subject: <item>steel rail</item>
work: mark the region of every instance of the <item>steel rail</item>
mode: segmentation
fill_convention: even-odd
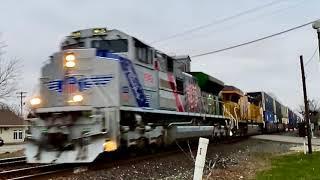
[[[7,165],[20,164],[26,163],[26,157],[24,156],[20,156],[22,157],[18,157],[8,158],[0,159],[0,167],[7,166]]]

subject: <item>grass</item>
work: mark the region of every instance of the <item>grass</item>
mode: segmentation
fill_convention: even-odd
[[[257,180],[287,180],[285,179],[293,180],[297,179],[302,180],[313,180],[317,179],[320,180],[320,152],[315,152],[311,155],[305,155],[300,153],[274,157],[271,161],[271,169],[263,171],[258,173],[256,177]]]

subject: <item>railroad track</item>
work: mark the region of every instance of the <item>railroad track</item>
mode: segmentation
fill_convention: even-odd
[[[77,165],[69,164],[44,164],[46,165],[41,165],[29,167],[22,168],[9,170],[0,172],[0,178],[7,179],[17,180],[18,179],[31,179],[39,177],[50,174],[59,173],[67,171],[71,171]]]
[[[133,158],[124,159],[116,160],[109,160],[104,163],[100,162],[101,163],[79,164],[48,164],[22,168],[4,171],[0,172],[0,179],[9,179],[13,180],[26,179],[31,179],[44,178],[42,179],[50,178],[54,178],[57,174],[66,173],[76,173],[89,170],[94,170],[109,169],[118,166],[128,164],[134,164],[146,160],[157,158],[164,157],[178,153],[181,150],[175,150],[161,153],[140,156]]]
[[[10,158],[0,159],[0,167],[16,165],[25,164],[26,162],[26,157],[24,156],[20,156],[22,157],[18,157]]]
[[[73,167],[73,165],[59,164],[47,164],[43,165],[35,164],[29,164],[28,166],[25,155],[20,157],[8,158],[0,159],[0,168],[10,168],[10,170],[4,170],[0,171],[0,179],[30,179],[48,174],[60,172],[64,171],[69,170]]]
[[[30,167],[26,167],[17,169],[8,170],[0,172],[0,178],[16,180],[21,179],[33,179],[42,178],[44,179],[58,177],[58,174],[67,173],[69,174],[81,172],[89,170],[94,170],[109,169],[118,166],[129,164],[135,164],[143,161],[165,157],[177,154],[177,153],[181,153],[181,149],[175,148],[168,151],[161,152],[153,154],[142,155],[134,157],[128,157],[120,159],[112,160],[107,157],[105,161],[87,164],[51,164],[39,165]],[[225,140],[217,144],[228,144],[235,143],[247,138],[248,137],[240,137],[238,138]],[[196,146],[192,146],[190,150],[194,151],[198,148]],[[13,160],[7,159],[7,163],[11,161],[13,166]],[[25,158],[21,157],[20,161],[25,160]],[[16,161],[19,161],[17,158]],[[211,145],[215,145],[214,143]],[[6,159],[3,160],[6,161]]]

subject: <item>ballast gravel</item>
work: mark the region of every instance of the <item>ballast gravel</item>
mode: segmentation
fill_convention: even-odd
[[[264,169],[271,165],[268,160],[273,156],[289,152],[291,147],[294,147],[298,145],[285,143],[259,140],[249,138],[242,141],[230,144],[210,144],[208,148],[206,162],[203,179],[218,180],[224,179],[228,180],[241,179],[254,179],[256,172]],[[118,166],[112,168],[99,170],[90,170],[73,174],[56,177],[52,177],[52,179],[83,180],[92,179],[113,179],[117,180],[136,179],[161,179],[165,180],[184,179],[193,179],[194,163],[190,151],[186,150],[183,152],[156,159],[146,160],[133,164],[129,164]],[[197,152],[193,152],[193,156],[195,156]]]

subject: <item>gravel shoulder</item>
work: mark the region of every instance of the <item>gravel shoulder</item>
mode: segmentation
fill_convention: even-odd
[[[212,144],[208,147],[206,166],[204,172],[204,179],[224,179],[228,180],[241,179],[254,179],[256,172],[270,167],[270,158],[279,155],[281,155],[290,151],[289,149],[298,145],[279,142],[266,141],[253,139],[248,139],[232,144]],[[162,158],[142,161],[135,164],[124,165],[113,167],[112,169],[98,170],[88,170],[88,171],[70,175],[65,175],[62,177],[52,177],[52,179],[109,179],[115,179],[119,180],[126,179],[164,179],[168,180],[173,179],[192,179],[193,173],[194,163],[190,154],[186,152],[181,152],[181,153]],[[197,154],[193,151],[193,155]]]
[[[218,161],[218,165],[224,163],[224,166],[216,166],[212,169],[211,169],[205,179],[212,179],[216,180],[221,179],[225,180],[244,179],[255,179],[255,174],[259,171],[267,169],[271,167],[271,157],[278,156],[290,152],[289,149],[297,145],[292,144],[277,142],[250,139],[242,144],[235,145],[234,149],[228,153],[222,153],[221,156],[222,160]],[[234,163],[228,163],[227,159],[233,159]]]
[[[0,153],[0,159],[7,158],[19,157],[24,156],[24,150],[19,150],[14,152],[8,153]]]

